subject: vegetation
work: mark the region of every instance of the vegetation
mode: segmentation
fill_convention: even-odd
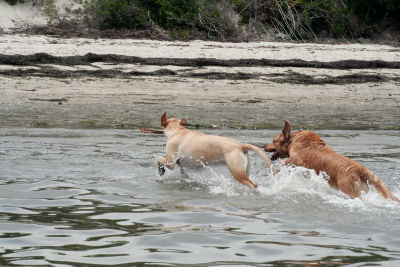
[[[81,8],[70,13],[68,21],[80,26],[75,28],[84,29],[88,32],[101,31],[115,31],[122,30],[143,33],[155,38],[182,39],[200,38],[205,39],[232,40],[244,40],[265,39],[273,33],[277,36],[299,40],[315,39],[319,36],[330,37],[342,37],[355,39],[363,37],[374,38],[380,32],[388,28],[398,31],[400,23],[398,16],[400,12],[400,0],[376,0],[372,1],[358,0],[71,0],[80,2]],[[49,25],[55,26],[61,22],[65,25],[66,20],[65,11],[62,17],[53,0],[35,0],[42,5],[42,10],[48,17]],[[11,4],[29,0],[5,0]]]
[[[4,0],[7,2],[11,5],[14,5],[18,3],[22,3],[26,1],[22,0]]]

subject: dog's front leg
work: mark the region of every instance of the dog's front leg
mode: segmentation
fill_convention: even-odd
[[[278,162],[278,163],[271,166],[271,170],[274,175],[278,174],[283,166],[287,166],[293,164],[293,163],[289,157],[287,160],[286,158],[286,160],[282,162]]]
[[[165,173],[165,166],[164,168],[166,161],[166,159],[162,157],[160,157],[157,159],[158,171],[160,176],[163,176]]]
[[[167,153],[166,158],[160,157],[157,159],[158,169],[160,176],[164,175],[165,173],[165,167],[166,167],[171,170],[173,170],[175,165],[175,161],[173,156],[172,154],[168,154]]]

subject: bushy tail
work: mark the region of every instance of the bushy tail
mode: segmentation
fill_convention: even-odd
[[[367,169],[366,169],[363,174],[362,176],[368,181],[368,183],[374,186],[376,190],[380,192],[385,199],[389,198],[390,199],[394,201],[400,202],[400,200],[390,192],[388,188],[383,184],[382,180],[378,177],[371,171]]]
[[[244,144],[243,150],[251,150],[255,152],[264,160],[268,167],[269,169],[271,166],[271,161],[267,154],[261,149],[260,148],[250,144]]]

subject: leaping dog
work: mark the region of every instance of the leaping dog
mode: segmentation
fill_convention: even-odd
[[[248,150],[253,150],[264,160],[268,167],[272,166],[268,155],[259,148],[253,145],[240,142],[231,138],[205,134],[200,132],[193,131],[186,128],[187,122],[184,118],[180,119],[174,118],[167,118],[166,111],[161,118],[161,124],[167,141],[166,146],[166,154],[165,158],[159,157],[157,161],[160,175],[164,175],[165,171],[164,166],[172,170],[177,162],[182,158],[189,159],[192,161],[199,162],[206,164],[217,161],[224,161],[233,177],[239,182],[252,188],[257,189],[258,185],[249,178],[249,161]]]
[[[400,200],[392,194],[379,178],[371,171],[359,163],[336,152],[321,139],[319,135],[314,132],[306,130],[291,132],[291,126],[289,122],[285,120],[285,125],[281,133],[273,138],[273,142],[265,145],[264,150],[268,152],[275,152],[270,160],[275,160],[279,158],[288,158],[284,164],[293,164],[297,166],[302,166],[314,170],[318,173],[322,171],[326,172],[330,177],[328,181],[329,185],[347,194],[352,198],[360,197],[361,191],[369,191],[368,183],[373,185],[386,200],[388,198],[394,201],[400,202]]]

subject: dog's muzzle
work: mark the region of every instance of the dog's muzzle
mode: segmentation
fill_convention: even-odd
[[[275,151],[273,155],[271,157],[271,161],[274,161],[280,158],[280,156],[278,152],[279,151]]]

